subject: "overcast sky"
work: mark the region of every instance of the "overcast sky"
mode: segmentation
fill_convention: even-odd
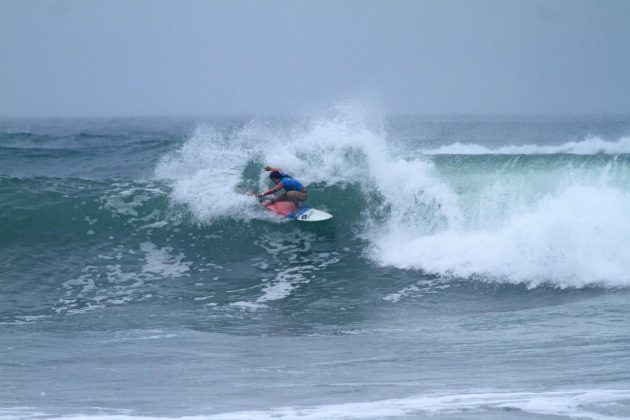
[[[289,1],[47,0],[0,0],[0,116],[61,116],[267,114],[301,113],[351,100],[365,100],[391,113],[447,114],[527,114],[630,113],[630,0],[414,1]]]

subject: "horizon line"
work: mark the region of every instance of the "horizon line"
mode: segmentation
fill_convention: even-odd
[[[123,115],[119,114],[83,115],[0,115],[0,119],[30,119],[34,120],[69,119],[189,119],[212,118],[303,118],[319,114],[295,113],[271,113],[267,114],[261,113],[243,113],[186,114],[179,115],[175,114],[135,114]],[[505,118],[514,117],[534,118],[555,117],[630,117],[630,111],[625,112],[583,112],[549,113],[518,113],[502,112],[474,113],[431,113],[409,112],[398,112],[384,113],[383,117],[409,117],[432,118],[457,117],[469,118],[490,117],[501,117]]]

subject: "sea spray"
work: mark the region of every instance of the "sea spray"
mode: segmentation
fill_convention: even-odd
[[[249,219],[260,215],[252,210],[251,199],[242,193],[248,189],[267,189],[268,180],[261,167],[268,164],[278,166],[307,184],[320,184],[328,186],[354,184],[363,190],[368,208],[373,201],[385,208],[403,229],[419,229],[426,231],[421,221],[432,224],[436,218],[446,224],[458,221],[456,197],[434,174],[434,165],[423,158],[407,158],[388,143],[387,134],[382,125],[366,118],[365,113],[357,111],[355,107],[344,107],[332,116],[315,118],[311,121],[296,123],[289,129],[255,121],[229,136],[218,132],[207,126],[199,127],[178,151],[163,158],[156,170],[156,176],[173,180],[173,200],[187,204],[200,219],[210,220],[217,217],[239,217]],[[249,179],[248,171],[253,165],[260,172],[256,180]]]
[[[246,219],[252,216],[253,199],[240,189],[242,172],[255,151],[251,145],[243,144],[238,136],[231,138],[207,125],[203,125],[196,128],[193,133],[178,150],[163,157],[156,168],[156,177],[171,180],[173,185],[172,198],[174,202],[186,204],[199,220],[208,221],[222,217],[229,217]]]

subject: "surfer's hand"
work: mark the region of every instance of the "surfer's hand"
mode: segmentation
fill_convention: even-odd
[[[274,169],[269,166],[265,166],[264,169],[266,171],[272,171],[270,170]]]
[[[263,196],[263,194],[261,193],[257,193],[254,195],[258,198],[264,197]]]

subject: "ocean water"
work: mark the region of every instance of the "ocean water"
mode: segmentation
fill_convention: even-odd
[[[224,117],[189,119],[0,119],[0,419],[129,419],[162,418],[229,419],[365,419],[390,418],[487,419],[630,419],[630,116],[589,117],[386,117],[351,105],[310,117]],[[276,164],[309,186],[309,205],[335,214],[330,222],[311,224],[285,221],[266,211],[247,192],[269,188],[263,166]]]

